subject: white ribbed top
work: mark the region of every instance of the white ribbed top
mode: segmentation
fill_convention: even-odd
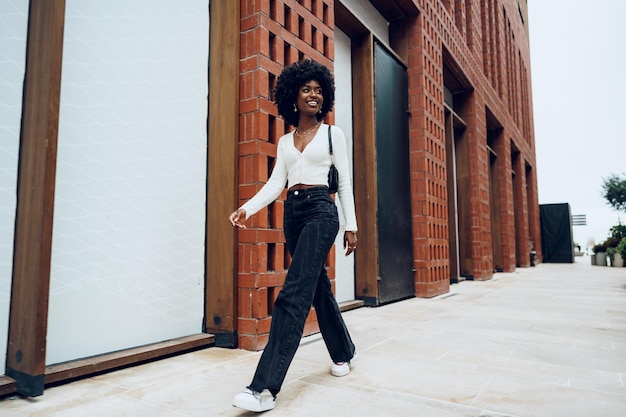
[[[246,210],[247,219],[278,198],[287,183],[288,188],[296,184],[317,185],[328,185],[328,173],[331,162],[328,144],[328,124],[321,124],[315,136],[302,152],[298,151],[294,145],[294,131],[290,132],[279,139],[275,165],[267,182],[256,195],[244,204],[241,208]],[[349,173],[349,166],[344,133],[336,126],[332,126],[332,139],[334,163],[339,172],[339,183],[338,194],[346,221],[345,231],[357,231],[357,227],[354,202],[354,196]]]

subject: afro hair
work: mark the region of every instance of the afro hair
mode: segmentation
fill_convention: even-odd
[[[324,119],[331,110],[334,104],[335,96],[335,88],[333,76],[330,70],[325,66],[313,60],[307,59],[302,61],[296,62],[290,65],[283,70],[278,78],[276,87],[274,91],[274,101],[277,106],[278,112],[290,125],[297,126],[299,119],[299,112],[294,112],[294,105],[297,101],[298,90],[309,81],[317,81],[321,86],[324,100],[322,105],[321,112],[317,114],[317,121]]]

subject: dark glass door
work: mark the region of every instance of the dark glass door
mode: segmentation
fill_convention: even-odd
[[[375,48],[375,78],[376,134],[378,206],[379,294],[379,302],[384,303],[414,296],[415,292],[414,286],[410,173],[409,127],[408,110],[408,77],[406,69],[390,54],[381,46],[377,44]]]

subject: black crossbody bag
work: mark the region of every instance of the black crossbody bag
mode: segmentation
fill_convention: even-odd
[[[329,170],[328,176],[329,194],[333,194],[338,191],[339,181],[339,174],[337,169],[334,164],[333,150],[332,141],[331,126],[329,125],[328,131],[329,145],[329,149],[331,160],[331,164]]]

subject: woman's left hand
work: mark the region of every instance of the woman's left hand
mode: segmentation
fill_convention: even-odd
[[[345,256],[348,256],[356,250],[357,246],[357,239],[356,232],[350,231],[346,231],[344,234],[343,245],[346,250]]]

